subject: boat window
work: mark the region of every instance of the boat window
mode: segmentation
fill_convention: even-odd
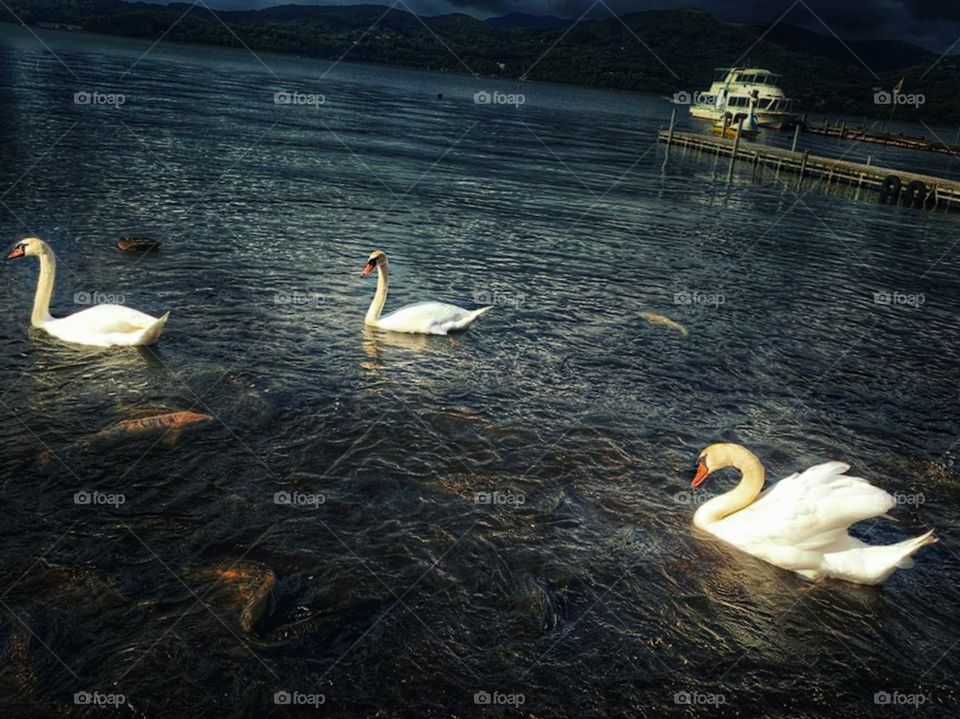
[[[757,84],[761,84],[762,85],[767,84],[768,79],[767,76],[763,75],[757,75],[755,79],[755,83]]]
[[[739,73],[735,75],[734,80],[736,82],[742,82],[744,77],[743,73]]]
[[[764,98],[759,101],[758,106],[759,109],[764,110],[770,106],[771,100],[770,98]]]
[[[777,111],[779,107],[780,101],[779,99],[773,99],[770,103],[769,108],[766,108],[772,111]]]

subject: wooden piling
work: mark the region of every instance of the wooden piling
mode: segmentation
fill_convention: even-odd
[[[809,150],[805,150],[802,157],[802,161],[799,170],[798,188],[802,187],[803,180],[806,172],[806,169],[809,158]]]
[[[738,124],[738,130],[735,138],[729,166],[727,181],[730,182],[733,176],[734,167],[737,157],[739,148],[741,132],[742,132],[744,119],[741,117]]]

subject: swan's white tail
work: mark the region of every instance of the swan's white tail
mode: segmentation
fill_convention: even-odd
[[[471,312],[463,319],[451,325],[447,329],[447,331],[454,331],[466,329],[476,321],[476,319],[493,308],[493,306],[485,306]]]
[[[864,584],[877,585],[882,583],[898,568],[906,568],[913,565],[910,557],[923,547],[938,542],[931,530],[922,535],[891,545],[866,547],[825,554],[823,565],[823,575]]]
[[[150,345],[156,342],[160,336],[166,322],[170,315],[169,311],[163,315],[152,325],[145,329],[137,344],[142,345]]]

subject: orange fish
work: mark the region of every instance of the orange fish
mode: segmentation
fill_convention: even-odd
[[[180,411],[127,420],[123,420],[110,425],[93,436],[92,440],[115,437],[126,434],[138,434],[161,430],[165,431],[164,441],[171,445],[176,443],[184,427],[194,424],[208,422],[215,418],[209,415],[197,413],[190,411]],[[54,457],[54,453],[51,449],[39,454],[36,459],[38,466],[47,466]]]
[[[160,242],[148,237],[133,237],[123,236],[117,243],[117,248],[125,252],[149,252],[160,248]]]
[[[214,418],[210,415],[197,413],[190,411],[181,411],[133,419],[120,421],[108,427],[98,434],[102,436],[112,436],[118,434],[141,433],[159,430],[167,430],[167,440],[171,445],[177,441],[183,428],[189,425],[210,421]]]

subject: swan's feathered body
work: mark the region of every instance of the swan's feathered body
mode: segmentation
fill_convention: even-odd
[[[39,258],[40,272],[31,320],[32,326],[43,330],[52,336],[67,342],[98,347],[150,345],[158,339],[170,313],[157,318],[126,306],[107,304],[95,305],[63,318],[52,318],[49,309],[56,273],[56,259],[50,247],[39,238],[31,237],[20,241],[12,252],[8,255],[8,259],[35,256]]]
[[[446,303],[432,301],[408,305],[378,319],[374,325],[381,329],[400,332],[445,335],[450,332],[465,329],[491,307],[486,307],[471,311]]]
[[[743,478],[738,488],[704,504],[693,517],[695,525],[734,546],[774,565],[797,572],[809,578],[832,577],[865,584],[881,584],[898,568],[910,565],[909,557],[923,546],[936,541],[931,532],[892,545],[871,546],[850,535],[847,528],[858,522],[884,515],[897,504],[890,494],[861,478],[846,475],[849,465],[837,461],[820,464],[781,480],[760,494],[763,483],[763,470],[757,458],[739,445],[713,445],[702,454],[697,486],[713,470],[732,465],[741,470]]]
[[[158,339],[169,316],[169,312],[158,318],[128,307],[117,305],[104,304],[94,306],[60,319],[51,319],[39,327],[54,337],[67,342],[101,347],[118,346],[135,346],[152,344]]]
[[[389,272],[386,255],[381,251],[376,251],[371,254],[363,271],[364,276],[376,269],[378,273],[377,289],[366,315],[365,324],[385,330],[396,332],[409,333],[443,335],[468,328],[477,318],[493,308],[489,306],[473,310],[467,310],[451,304],[433,301],[411,304],[382,317],[381,313],[387,297]]]
[[[895,505],[893,497],[862,479],[845,475],[850,466],[839,462],[828,462],[791,475],[770,486],[750,505],[714,523],[711,532],[733,544],[771,543],[805,549],[815,549],[830,545],[846,533],[847,527],[856,522],[883,515]]]

